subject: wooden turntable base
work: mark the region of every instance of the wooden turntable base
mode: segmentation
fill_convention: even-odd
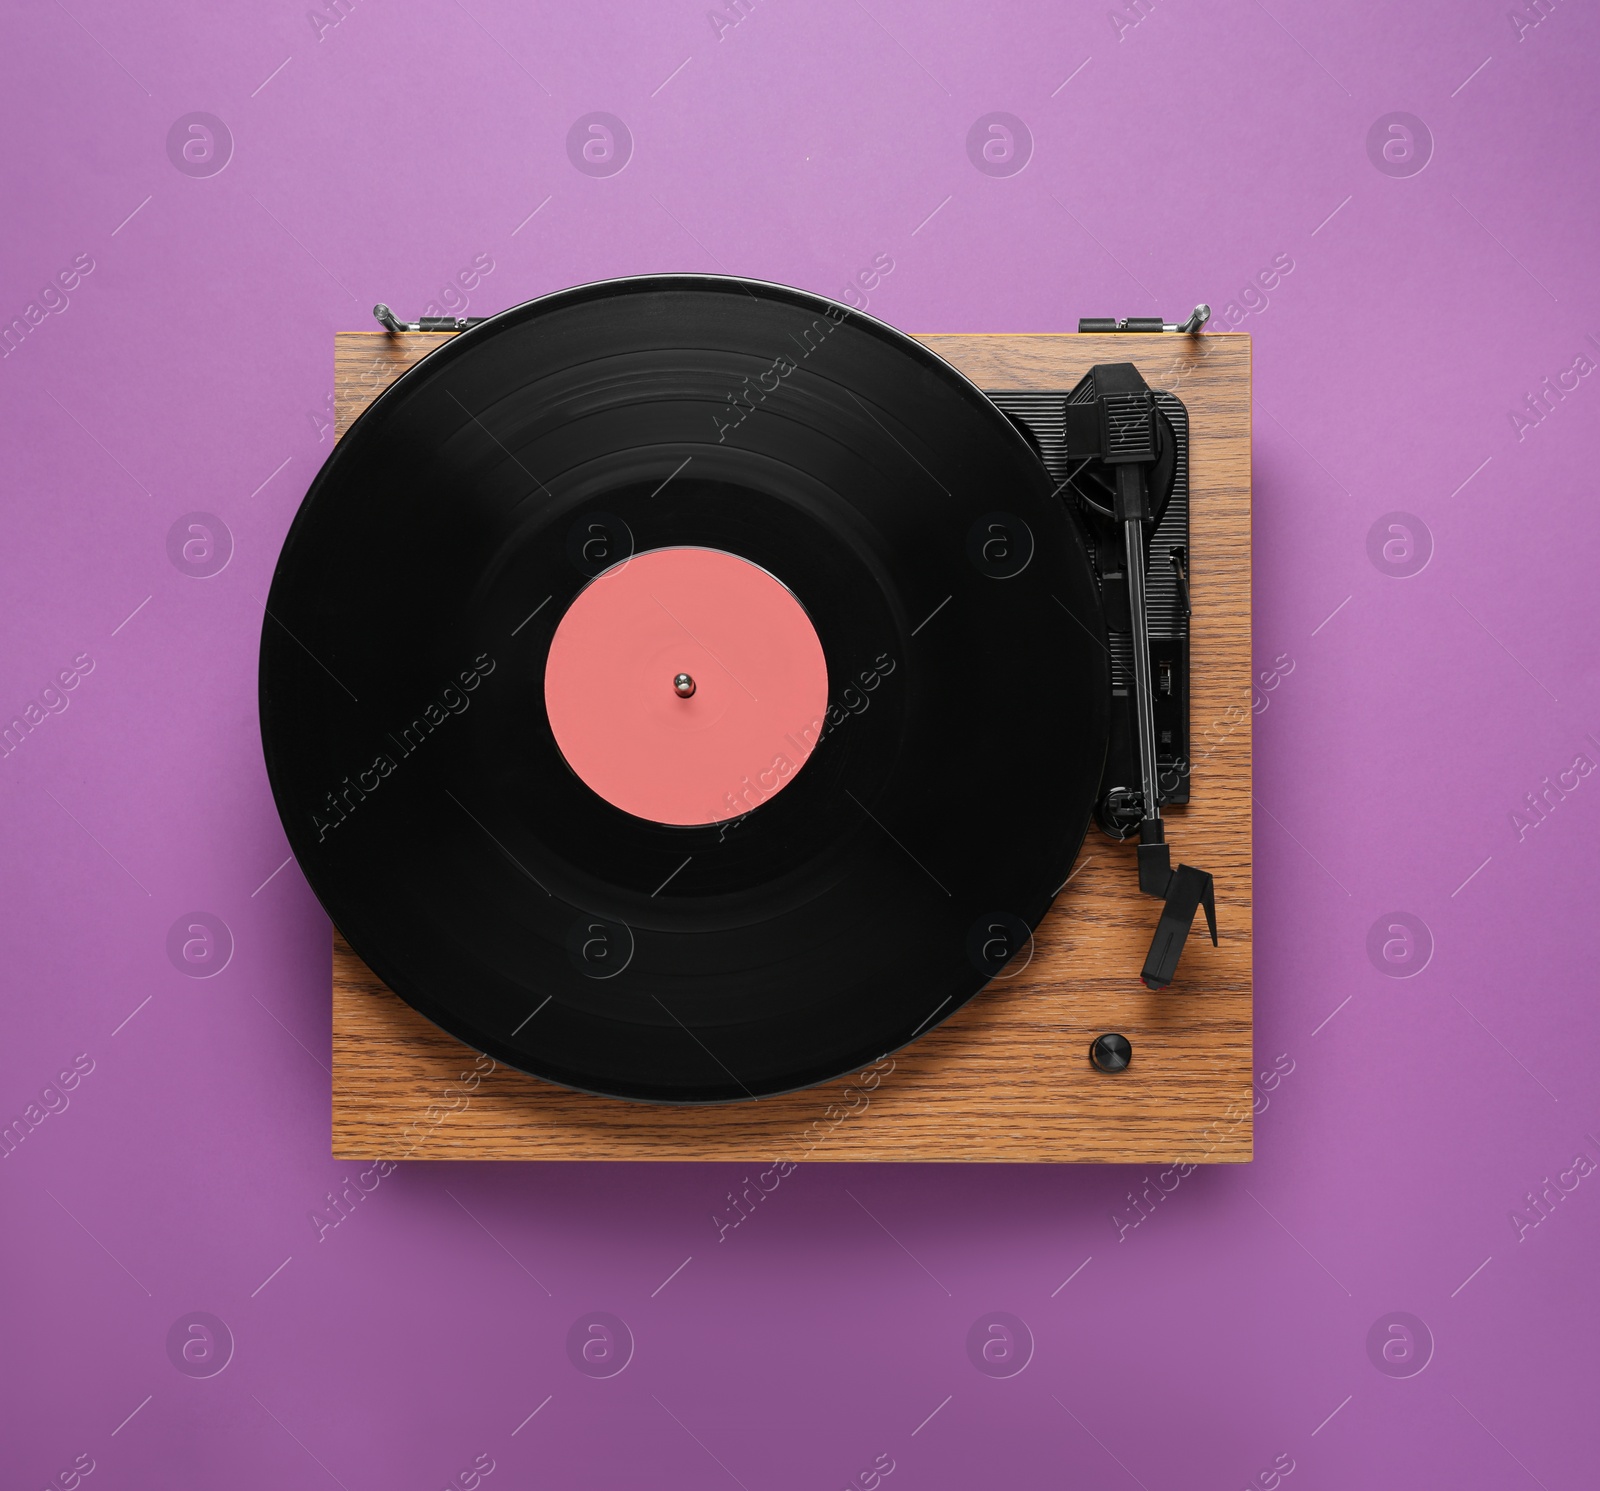
[[[1199,917],[1172,989],[1152,994],[1138,979],[1160,904],[1137,893],[1132,846],[1114,844],[1092,827],[1072,877],[1036,934],[1033,961],[1016,977],[997,981],[946,1022],[865,1074],[789,1095],[712,1108],[663,1108],[577,1094],[491,1062],[439,1029],[397,998],[334,932],[332,1146],[336,1158],[775,1161],[1238,1162],[1252,1158],[1251,345],[1248,335],[929,335],[918,338],[984,389],[1070,389],[1095,362],[1135,361],[1152,387],[1177,392],[1191,414],[1192,804],[1169,813],[1173,857],[1214,873],[1221,947],[1211,948]],[[337,434],[404,370],[448,339],[446,334],[339,333],[334,350]],[[1098,1072],[1086,1056],[1093,1038],[1120,1031],[1134,1046],[1132,1066],[1116,1076]]]

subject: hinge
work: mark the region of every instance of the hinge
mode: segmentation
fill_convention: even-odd
[[[1211,316],[1211,307],[1203,302],[1196,307],[1182,324],[1166,323],[1159,317],[1129,318],[1081,318],[1078,325],[1078,333],[1170,333],[1197,335]]]
[[[380,303],[373,307],[374,318],[390,333],[416,332],[460,332],[479,325],[489,318],[483,317],[424,317],[415,322],[403,322],[398,320],[386,304]]]

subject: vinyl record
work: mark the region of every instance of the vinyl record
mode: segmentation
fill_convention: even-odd
[[[980,391],[919,343],[855,311],[789,288],[720,277],[662,276],[594,284],[522,305],[454,338],[401,377],[353,424],[315,481],[285,541],[263,625],[259,703],[268,776],[298,864],[349,944],[402,999],[468,1044],[539,1077],[594,1093],[677,1104],[745,1100],[816,1083],[865,1065],[948,1019],[1025,945],[1070,870],[1086,828],[1106,746],[1109,692],[1103,623],[1081,535],[1032,448]]]

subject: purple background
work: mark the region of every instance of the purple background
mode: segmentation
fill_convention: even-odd
[[[1244,1487],[1336,1487],[1593,1485],[1597,1216],[1600,1104],[1595,1101],[1594,852],[1600,782],[1569,771],[1580,752],[1599,762],[1592,453],[1600,380],[1585,374],[1535,423],[1525,397],[1599,348],[1597,17],[1563,0],[1538,24],[1505,2],[1317,5],[1308,0],[922,7],[905,0],[757,0],[720,35],[703,2],[530,8],[499,0],[348,0],[319,26],[301,4],[151,7],[54,0],[8,12],[0,318],[24,327],[0,368],[9,526],[0,562],[0,705],[9,719],[85,652],[94,668],[2,761],[5,1009],[0,1118],[66,1100],[4,1157],[5,1485],[35,1489],[86,1455],[95,1487],[444,1487],[483,1455],[490,1485],[842,1487],[884,1455],[898,1486]],[[320,1237],[311,1213],[357,1169],[329,1159],[328,924],[287,854],[259,758],[254,673],[264,594],[282,535],[330,443],[331,337],[383,298],[413,317],[481,253],[495,265],[469,297],[473,314],[604,275],[726,269],[835,294],[879,253],[894,260],[870,310],[912,331],[1068,331],[1080,314],[1182,314],[1200,297],[1256,338],[1257,1067],[1263,1078],[1254,1165],[1196,1171],[1159,1201],[1157,1174],[1133,1168],[805,1166],[721,1242],[711,1219],[743,1166],[405,1164]],[[591,1310],[625,1320],[636,1352],[620,1376],[589,1378],[568,1361],[567,1329]],[[167,955],[168,928],[194,910],[222,919],[237,946],[214,978],[189,978]],[[220,517],[235,545],[228,567],[202,580],[168,559],[168,528],[195,510]],[[1018,1316],[1035,1344],[1020,1376],[974,1371],[966,1332],[993,1310]],[[633,159],[606,179],[573,168],[566,133],[592,110],[626,121]],[[174,1369],[168,1330],[196,1310],[225,1322],[233,1358],[208,1378]],[[974,169],[967,131],[994,110],[1026,123],[1032,159],[1009,177]],[[1367,1333],[1395,1311],[1425,1321],[1433,1356],[1418,1376],[1376,1370]],[[167,132],[195,111],[226,121],[231,158],[208,177],[174,168]],[[1432,559],[1408,579],[1369,556],[1369,529],[1397,510]],[[1426,122],[1390,149],[1409,176],[1376,167],[1368,131],[1396,111]],[[1429,930],[1431,962],[1384,963],[1398,912]],[[83,253],[95,267],[52,313],[39,289]],[[80,1052],[94,1067],[68,1094],[40,1096]],[[1550,777],[1543,819],[1520,831],[1511,814]]]

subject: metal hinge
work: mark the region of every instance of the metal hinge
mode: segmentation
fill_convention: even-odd
[[[374,318],[390,333],[416,332],[459,332],[479,325],[489,318],[483,317],[424,317],[415,322],[403,322],[398,320],[386,304],[380,303],[373,307]]]
[[[1195,307],[1185,322],[1178,324],[1164,322],[1158,317],[1132,318],[1081,318],[1078,325],[1078,333],[1116,333],[1120,332],[1198,334],[1211,315],[1209,304],[1201,303]]]

